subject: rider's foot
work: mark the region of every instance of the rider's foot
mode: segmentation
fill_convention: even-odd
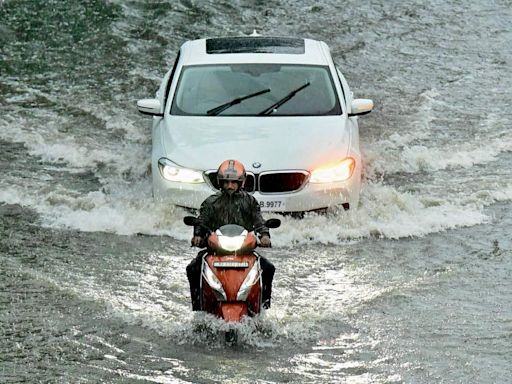
[[[201,309],[201,307],[199,295],[197,292],[194,296],[194,294],[191,295],[192,309],[194,311],[200,311]]]

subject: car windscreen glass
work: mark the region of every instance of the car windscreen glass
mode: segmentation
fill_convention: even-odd
[[[207,112],[234,99],[253,94],[261,90],[270,89],[270,92],[266,92],[229,107],[217,115],[221,116],[255,116],[288,95],[290,91],[309,83],[309,85],[287,102],[283,104],[268,116],[304,116],[337,115],[342,113],[340,105],[328,66],[321,66],[278,64],[224,64],[216,65],[185,66],[182,70],[173,100],[170,114],[176,115],[208,116]]]

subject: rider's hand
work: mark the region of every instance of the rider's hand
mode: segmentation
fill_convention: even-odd
[[[196,247],[200,247],[202,242],[202,237],[200,236],[194,236],[191,240],[191,245]]]
[[[266,235],[262,235],[260,239],[260,246],[263,247],[271,247],[271,241],[269,236],[265,234]]]

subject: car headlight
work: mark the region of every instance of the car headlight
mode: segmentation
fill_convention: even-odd
[[[218,300],[222,301],[226,301],[227,297],[225,292],[221,283],[209,266],[207,262],[203,262],[203,271],[202,275],[214,292]]]
[[[356,163],[354,159],[349,157],[335,164],[330,164],[317,169],[311,172],[310,183],[326,183],[342,181],[349,179],[352,175],[355,168]]]
[[[216,232],[218,237],[218,241],[221,248],[224,250],[232,252],[239,250],[243,245],[248,233],[245,229],[240,235],[236,236],[227,236],[223,235],[218,229]]]
[[[175,164],[166,158],[163,158],[158,161],[159,170],[163,178],[170,181],[186,183],[194,183],[205,183],[202,172],[194,170],[181,167]]]

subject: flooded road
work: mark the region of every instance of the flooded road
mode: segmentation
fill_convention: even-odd
[[[181,1],[166,3],[130,1],[42,2],[0,1],[0,382],[219,383],[507,383],[512,375],[512,237],[512,162],[511,63],[512,41],[510,1],[463,3],[434,1],[426,5],[422,2],[320,1],[313,5],[304,1],[246,2]],[[239,344],[227,347],[219,335],[225,324],[203,314],[191,314],[185,268],[196,251],[189,247],[190,229],[181,224],[186,211],[152,201],[149,168],[151,146],[150,121],[136,112],[136,99],[152,96],[185,39],[246,34],[257,28],[264,35],[302,36],[326,41],[356,96],[374,99],[376,110],[359,122],[365,164],[362,196],[357,212],[333,211],[326,215],[308,215],[302,220],[284,217],[282,226],[273,232],[273,249],[263,251],[277,268],[272,308],[260,317],[241,324]]]

